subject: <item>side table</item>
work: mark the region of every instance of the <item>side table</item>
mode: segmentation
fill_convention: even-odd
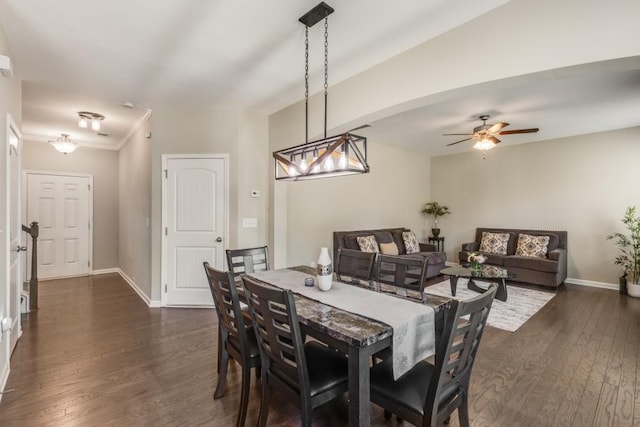
[[[439,252],[443,252],[444,250],[444,244],[445,238],[443,237],[435,237],[432,236],[428,237],[428,243],[435,243],[436,247]]]

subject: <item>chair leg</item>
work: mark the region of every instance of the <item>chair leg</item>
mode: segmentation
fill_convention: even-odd
[[[239,427],[244,427],[246,418],[248,404],[249,392],[250,390],[251,368],[249,367],[247,362],[245,362],[242,368],[242,374],[241,397],[240,404],[236,426]]]
[[[264,427],[267,425],[267,421],[269,409],[270,401],[270,395],[271,391],[264,376],[263,377],[262,394],[260,410],[258,422],[258,427]]]
[[[214,399],[217,399],[223,396],[224,387],[225,387],[227,371],[229,360],[229,355],[227,351],[223,347],[221,354],[221,358],[219,367],[220,371],[218,379],[218,383],[216,389],[214,393]]]
[[[466,393],[464,393],[462,397],[462,400],[460,405],[458,408],[458,414],[460,427],[469,427],[469,422],[468,401],[468,397]]]

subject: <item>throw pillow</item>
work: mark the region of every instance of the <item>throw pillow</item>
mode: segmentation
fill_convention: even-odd
[[[406,254],[416,253],[420,252],[420,248],[416,237],[414,232],[410,231],[402,233],[403,240],[406,250]]]
[[[379,246],[382,254],[389,255],[398,255],[399,253],[398,248],[395,242],[390,242],[392,243],[380,243]]]
[[[481,252],[498,254],[505,255],[507,254],[507,248],[509,237],[509,233],[501,233],[483,232],[482,235],[479,251]]]
[[[515,254],[517,256],[546,258],[549,241],[549,236],[536,236],[524,234],[520,234],[518,240],[517,248]]]
[[[379,252],[378,244],[374,236],[370,235],[371,236],[357,236],[357,240],[359,247],[362,252],[375,253]]]

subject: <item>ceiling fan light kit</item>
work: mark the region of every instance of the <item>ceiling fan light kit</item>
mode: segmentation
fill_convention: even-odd
[[[488,115],[481,115],[477,117],[484,122],[483,124],[474,128],[472,133],[468,134],[444,134],[444,136],[467,136],[467,138],[447,144],[447,146],[451,146],[463,142],[470,140],[474,140],[476,141],[472,148],[482,151],[484,156],[484,152],[493,148],[502,141],[495,136],[497,135],[503,135],[529,133],[538,132],[538,128],[521,129],[513,130],[501,130],[510,124],[509,123],[501,122],[493,124],[487,124],[486,122],[490,116]]]
[[[297,181],[320,178],[368,173],[369,167],[367,160],[367,138],[349,133],[327,137],[328,64],[328,16],[335,10],[322,1],[298,20],[305,25],[305,143],[303,144],[273,152],[275,163],[275,180]],[[308,29],[323,19],[325,24],[324,63],[324,138],[309,143],[308,130],[309,72],[308,51]]]

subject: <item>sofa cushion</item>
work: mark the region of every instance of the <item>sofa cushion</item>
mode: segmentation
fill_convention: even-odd
[[[373,234],[368,236],[357,236],[357,240],[359,248],[362,252],[375,253],[379,253],[379,247],[377,242]]]
[[[417,253],[421,251],[420,250],[418,242],[414,232],[410,231],[402,232],[403,243],[404,241],[405,249],[407,254]]]
[[[501,233],[483,232],[479,248],[480,252],[491,253],[505,255],[507,254],[507,250],[509,239],[509,233]]]
[[[382,254],[389,255],[398,255],[398,248],[395,242],[392,242],[388,243],[379,243],[379,247]]]
[[[358,244],[357,240],[358,234],[349,234],[344,237],[344,242],[345,248],[355,250],[360,250],[359,244]]]
[[[532,257],[546,258],[547,250],[550,238],[547,236],[536,236],[522,233],[518,237],[518,242],[515,255],[517,256]]]
[[[382,231],[384,232],[380,232],[374,233],[374,236],[378,244],[385,243],[390,243],[394,241],[392,236],[390,232],[386,231]]]
[[[398,255],[402,255],[406,254],[406,249],[404,243],[404,242],[401,231],[394,231],[392,234],[393,240],[396,244],[398,248]]]
[[[412,257],[419,258],[417,257],[427,258],[429,261],[429,265],[433,265],[444,264],[446,261],[446,252],[419,252],[417,253],[413,253],[408,257]]]
[[[544,258],[516,256],[504,257],[504,267],[508,268],[518,268],[551,273],[557,273],[559,266],[558,262]]]

